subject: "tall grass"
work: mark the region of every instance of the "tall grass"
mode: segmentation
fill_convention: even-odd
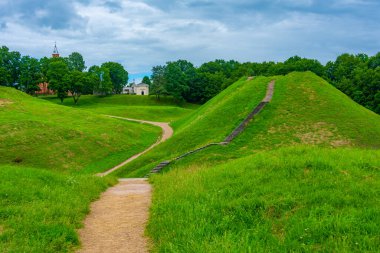
[[[89,206],[90,202],[95,200],[103,190],[113,182],[108,179],[85,175],[64,175],[60,173],[24,167],[6,166],[1,165],[0,171],[0,252],[66,252],[71,251],[79,246],[79,240],[76,230],[80,227],[85,216],[89,211]]]
[[[293,147],[263,152],[217,166],[202,166],[200,162],[184,168],[173,170],[163,176],[154,176],[152,180],[154,185],[154,194],[148,233],[155,243],[154,252],[341,252],[377,252],[380,248],[380,233],[378,229],[380,222],[379,196],[380,192],[380,152],[354,149],[339,149]]]

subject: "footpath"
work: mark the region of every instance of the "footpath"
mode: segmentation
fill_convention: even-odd
[[[120,252],[137,253],[149,251],[149,241],[144,235],[145,228],[149,215],[149,209],[151,202],[152,189],[146,178],[131,178],[129,179],[120,179],[118,184],[110,188],[101,195],[100,199],[92,203],[90,214],[86,217],[83,228],[79,230],[79,234],[82,247],[78,252],[83,253],[116,253]],[[266,96],[252,111],[235,129],[231,134],[226,137],[224,141],[216,143],[210,143],[201,147],[186,153],[169,161],[165,161],[158,164],[146,177],[153,173],[158,173],[166,166],[172,162],[215,145],[227,145],[244,130],[250,121],[271,101],[273,94],[275,81],[272,81],[268,84]],[[168,123],[147,121],[139,120],[107,115],[110,117],[153,125],[161,127],[163,131],[161,138],[147,149],[135,155],[118,165],[104,172],[96,175],[103,177],[115,171],[153,148],[173,135],[173,130]]]

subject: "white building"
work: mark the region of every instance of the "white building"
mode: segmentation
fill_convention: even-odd
[[[144,83],[139,83],[141,84],[133,84],[132,86],[128,87],[124,87],[122,93],[125,94],[144,95],[149,95],[149,85],[148,85]]]

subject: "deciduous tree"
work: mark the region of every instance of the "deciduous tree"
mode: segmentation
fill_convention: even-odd
[[[85,62],[82,55],[81,54],[77,52],[73,52],[66,58],[67,64],[68,62],[68,67],[70,71],[76,70],[82,72],[86,69]]]
[[[49,68],[47,72],[48,82],[49,80],[49,88],[55,91],[57,95],[57,96],[61,101],[62,104],[65,97],[66,99],[68,90],[67,85],[67,79],[66,75],[68,74],[69,70],[67,64],[63,59],[59,58],[54,58],[54,62],[53,60],[49,65]]]
[[[102,95],[106,95],[111,94],[113,89],[113,85],[111,80],[110,73],[109,69],[105,67],[93,66],[89,69],[89,73],[91,73],[92,77],[91,79],[93,83],[94,93],[95,94]]]
[[[156,66],[152,68],[152,73],[151,77],[152,81],[152,85],[150,87],[150,92],[155,95],[157,99],[160,99],[160,96],[165,95],[169,94],[168,93],[165,88],[165,82],[166,84],[165,77],[165,66]]]
[[[38,84],[42,81],[42,75],[41,70],[40,63],[37,59],[27,56],[23,56],[21,59],[20,66],[20,70],[19,85],[22,90],[29,94],[33,94],[36,92],[35,91],[39,90]]]
[[[151,85],[151,81],[149,77],[148,76],[144,76],[142,80],[142,83],[148,84],[150,86]]]
[[[128,81],[128,73],[120,63],[114,62],[106,62],[101,65],[102,68],[107,68],[109,71],[109,73],[113,87],[113,89],[114,93],[119,94],[122,92],[123,88],[127,83]]]

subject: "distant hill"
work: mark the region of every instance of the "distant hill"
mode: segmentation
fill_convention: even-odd
[[[185,103],[178,105],[176,101],[170,96],[161,96],[159,100],[154,96],[146,96],[126,95],[121,95],[100,96],[92,95],[82,95],[78,104],[74,104],[73,99],[69,98],[64,100],[63,105],[57,97],[47,96],[45,97],[41,96],[42,99],[58,104],[86,110],[101,114],[105,114],[124,117],[154,121],[170,122],[170,121],[178,119],[190,113],[200,105]]]

